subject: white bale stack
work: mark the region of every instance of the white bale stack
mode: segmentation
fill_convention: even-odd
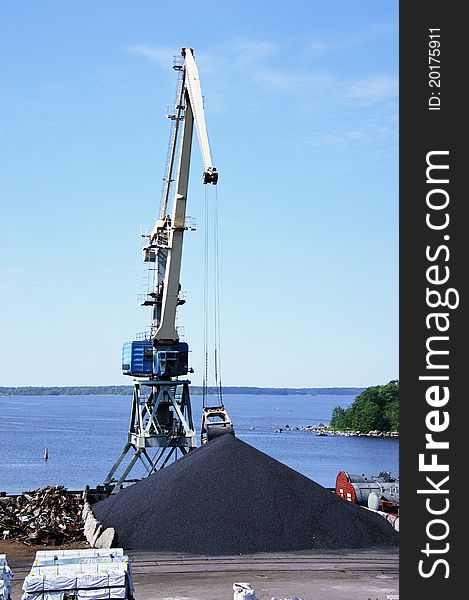
[[[84,550],[42,551],[37,553],[30,573],[25,579],[23,586],[23,592],[22,600],[61,600],[66,593],[79,600],[92,599],[96,600],[119,599],[132,599],[134,588],[129,560],[121,548],[112,551],[90,549]]]
[[[13,578],[13,574],[7,563],[6,554],[0,554],[0,600],[9,600],[11,595],[11,582]]]

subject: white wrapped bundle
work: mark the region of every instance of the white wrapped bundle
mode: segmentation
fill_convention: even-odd
[[[24,593],[21,598],[24,600],[63,600],[63,592],[51,591],[44,591],[35,593],[28,594],[30,593]]]
[[[233,583],[234,596],[234,600],[256,600],[256,596],[253,589],[249,583]]]
[[[123,556],[123,548],[113,548],[111,549],[84,549],[62,550],[37,551],[36,554],[35,560],[41,562],[44,560],[53,560],[55,556],[59,559],[64,558],[91,557],[96,557]]]
[[[8,600],[10,597],[10,593],[11,591],[10,586],[6,584],[6,582],[2,579],[0,579],[0,600]]]
[[[110,593],[110,597],[112,600],[116,599],[117,600],[124,600],[128,598],[126,589],[124,588],[115,588],[111,587],[110,589],[109,587]]]
[[[115,571],[108,573],[108,577],[109,587],[114,588],[120,587],[121,588],[125,588],[126,584],[126,572],[123,571],[119,572]]]
[[[44,575],[37,575],[28,575],[25,579],[22,587],[23,591],[29,594],[42,593],[44,586],[44,579],[45,579]]]
[[[103,573],[91,573],[89,574],[84,574],[80,575],[77,579],[77,589],[84,590],[96,588],[98,589],[103,588],[109,588],[109,579],[107,574]]]
[[[10,598],[11,590],[11,582],[13,578],[13,574],[7,563],[6,556],[5,554],[0,554],[0,600],[6,600]]]
[[[79,589],[77,592],[77,596],[78,600],[108,600],[111,598],[110,593],[110,589],[106,587],[101,589]]]
[[[126,585],[130,591],[133,592],[134,588],[132,576],[127,557],[124,555],[125,560],[111,563],[98,564],[97,567],[99,572],[107,573],[109,580],[109,586],[112,588],[117,588],[119,587],[123,589]],[[111,598],[125,598],[125,594],[122,596],[120,590],[114,589]]]
[[[97,600],[120,599],[125,600],[127,597],[127,591],[125,587],[106,587],[108,588],[94,589],[79,589],[77,592],[77,600]]]
[[[128,564],[128,557],[123,555],[116,556],[110,556],[90,557],[86,556],[76,557],[57,557],[53,559],[49,558],[42,558],[33,562],[32,572],[40,574],[42,568],[51,567],[58,569],[62,572],[65,568],[73,569],[75,573],[86,572],[90,572],[94,567],[97,572],[99,564],[111,565],[116,564]]]
[[[44,580],[44,591],[67,591],[76,589],[77,579],[75,574],[51,574],[49,575],[45,575]]]
[[[88,575],[84,575],[78,578],[77,583],[78,594],[77,595],[78,599],[88,599],[92,598],[98,600],[102,600],[110,598],[126,598],[127,585],[126,571],[122,569],[119,571],[103,572],[99,574]]]
[[[76,578],[77,572],[81,572],[81,565],[76,565],[72,564],[68,565],[57,565],[33,566],[30,573],[32,575],[44,575],[47,579],[55,576],[74,577]]]

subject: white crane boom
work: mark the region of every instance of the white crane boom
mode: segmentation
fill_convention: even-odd
[[[192,49],[183,48],[181,53],[184,58],[181,92],[176,115],[176,131],[172,143],[171,155],[173,156],[178,142],[179,121],[183,119],[183,124],[174,197],[171,215],[167,214],[161,216],[156,222],[151,235],[150,247],[155,247],[158,265],[155,275],[154,294],[156,299],[153,312],[152,335],[155,348],[175,345],[179,340],[175,325],[177,305],[181,302],[179,298],[181,261],[185,222],[193,127],[195,122],[204,167],[203,180],[204,184],[210,183],[215,185],[218,180],[218,172],[213,165],[207,133],[199,76]],[[172,163],[168,176],[171,180]]]
[[[216,175],[214,180],[210,180],[210,176],[214,176],[216,169],[213,164],[206,126],[204,111],[203,101],[198,70],[194,58],[192,49],[183,48],[182,54],[185,58],[185,83],[190,101],[196,127],[204,168],[204,183],[217,183]],[[207,175],[210,181],[205,181]]]

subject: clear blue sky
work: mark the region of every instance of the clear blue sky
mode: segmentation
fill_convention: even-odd
[[[310,387],[376,385],[398,377],[397,238],[398,197],[397,134],[398,96],[398,2],[369,0],[345,1],[204,1],[179,4],[146,0],[1,2],[0,177],[1,218],[0,233],[0,385],[98,385],[132,383],[120,373],[121,344],[149,325],[150,312],[136,306],[136,295],[142,291],[143,264],[140,258],[140,227],[151,226],[158,211],[169,130],[165,109],[173,102],[176,80],[171,58],[183,45],[194,48],[202,82],[209,135],[220,177],[219,188],[223,380],[226,385]],[[192,350],[193,384],[202,382],[203,186],[198,148],[194,146],[188,214],[198,219],[199,231],[186,235],[182,283],[188,301],[178,315]]]

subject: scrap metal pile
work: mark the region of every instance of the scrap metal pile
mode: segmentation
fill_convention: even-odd
[[[47,544],[56,545],[84,539],[81,513],[83,506],[83,501],[79,495],[70,494],[63,486],[50,486],[26,492],[14,497],[0,497],[0,538],[21,542],[28,545],[39,544]]]

